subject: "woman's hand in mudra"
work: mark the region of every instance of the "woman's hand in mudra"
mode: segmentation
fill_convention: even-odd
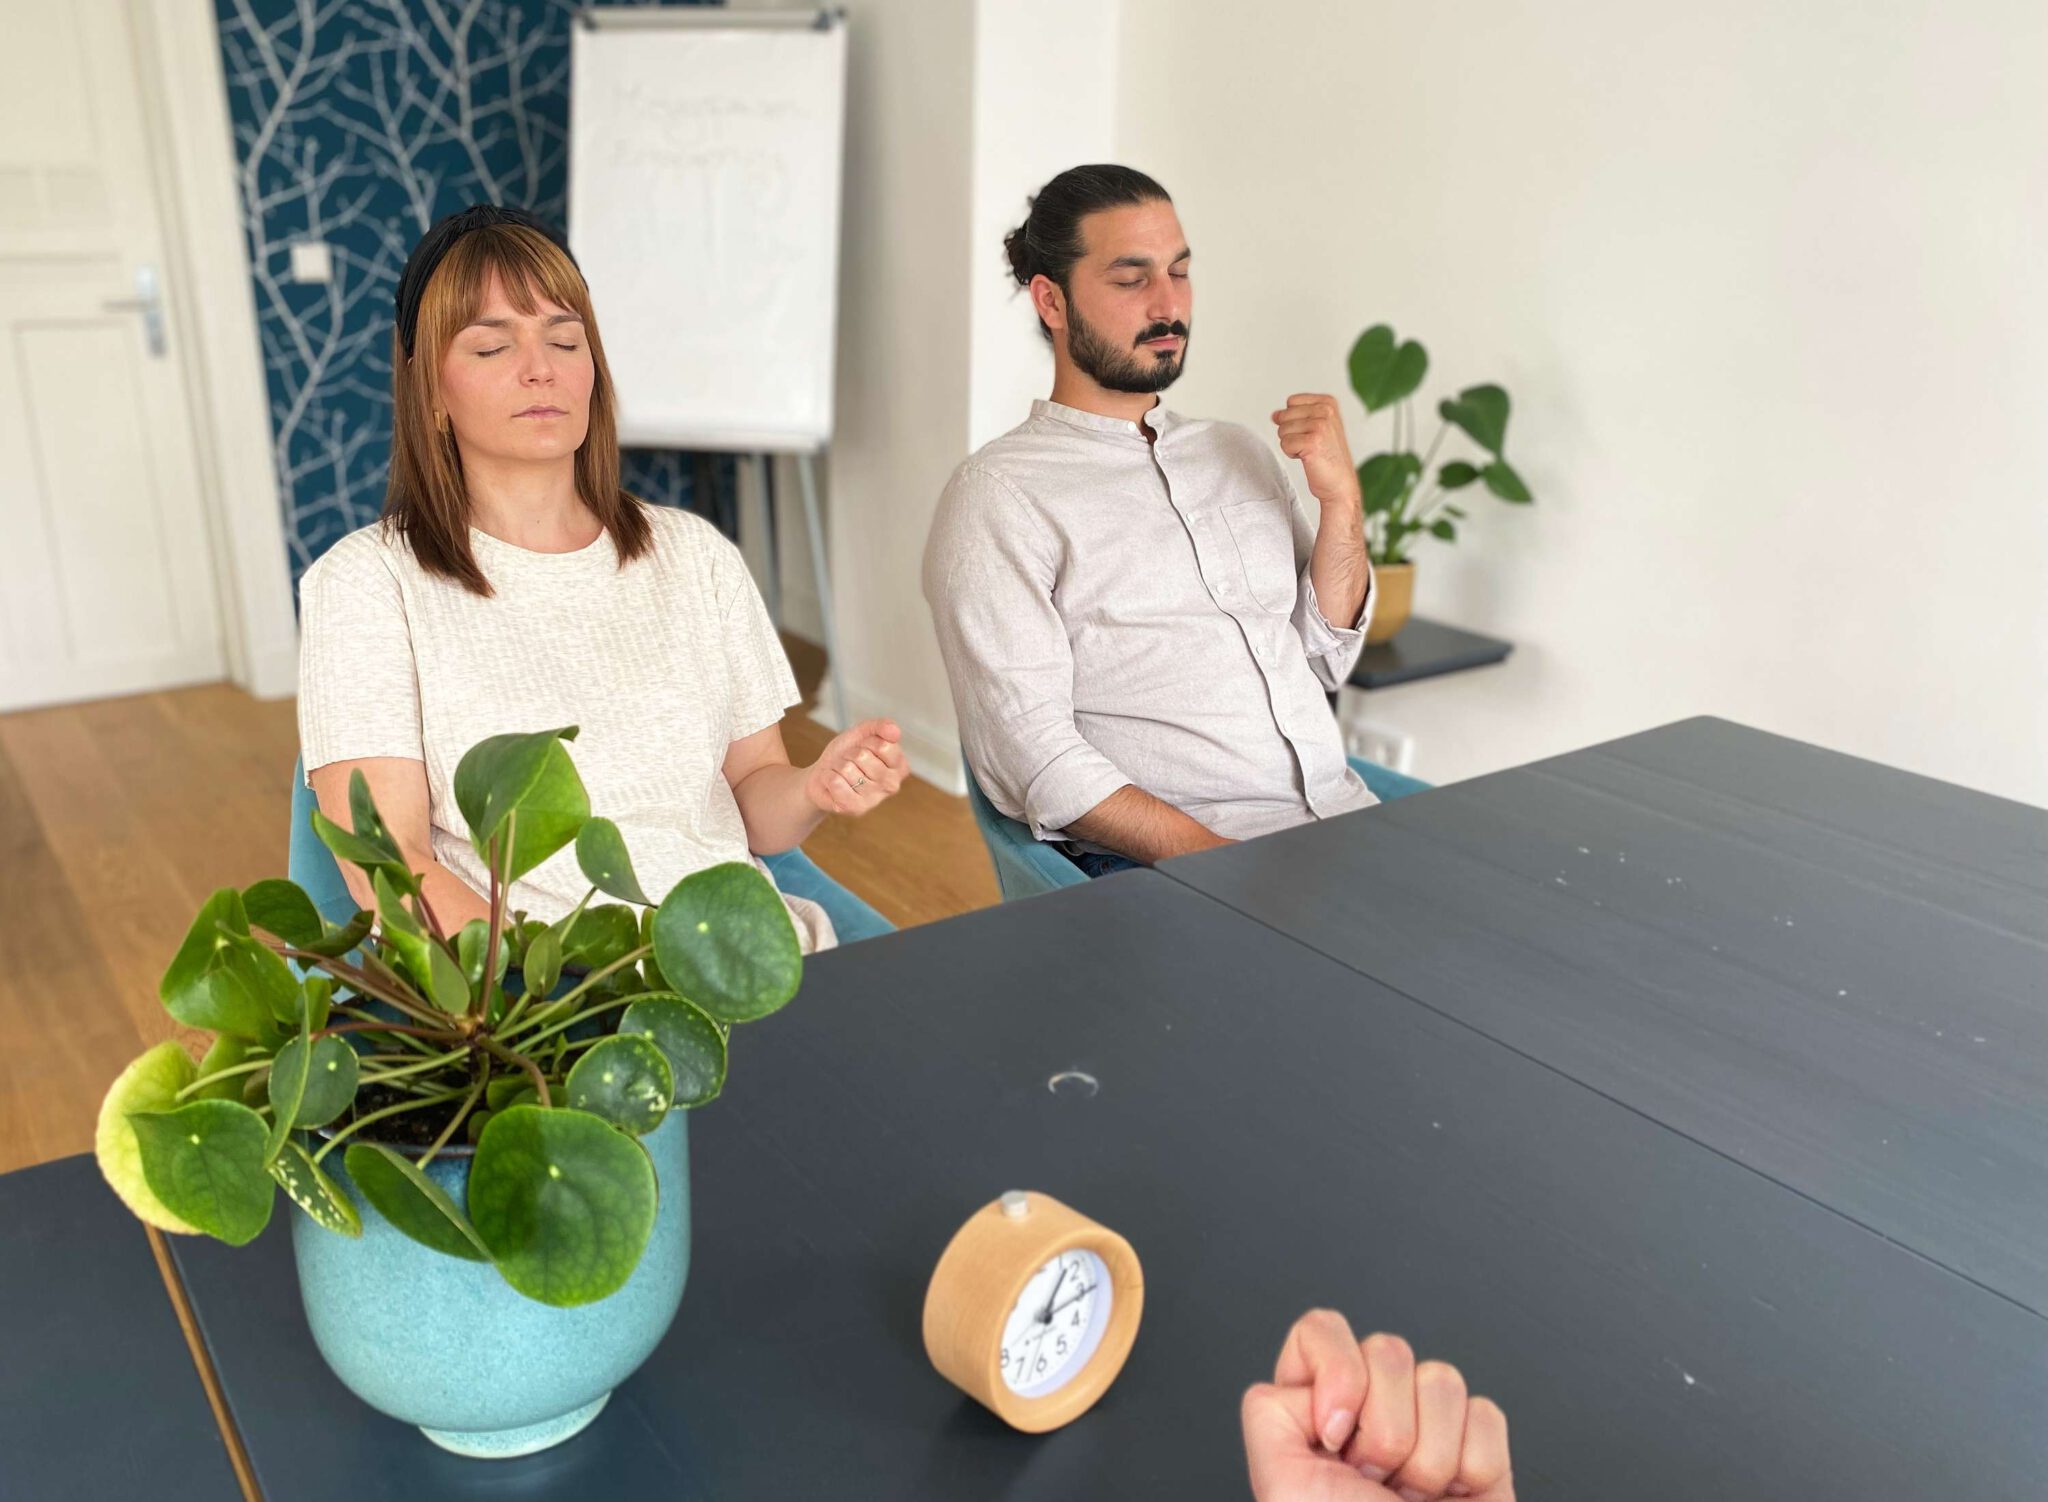
[[[869,811],[900,790],[909,768],[901,744],[901,730],[892,720],[876,719],[859,723],[832,740],[808,773],[805,789],[812,804],[823,812],[857,816]]]

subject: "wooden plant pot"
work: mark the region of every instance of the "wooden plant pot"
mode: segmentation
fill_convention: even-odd
[[[1367,645],[1376,645],[1392,639],[1408,621],[1411,615],[1415,566],[1411,563],[1374,565],[1374,590],[1377,598],[1366,636]]]

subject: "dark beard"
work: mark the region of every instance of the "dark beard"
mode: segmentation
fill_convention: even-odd
[[[1077,367],[1105,390],[1131,394],[1150,394],[1168,389],[1182,372],[1189,343],[1186,324],[1156,324],[1143,331],[1133,342],[1135,347],[1147,339],[1173,334],[1184,339],[1180,350],[1171,355],[1157,355],[1137,349],[1128,352],[1115,347],[1069,305],[1068,354]]]

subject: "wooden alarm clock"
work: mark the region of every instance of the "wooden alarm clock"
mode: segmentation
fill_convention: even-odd
[[[1043,1193],[1012,1190],[974,1214],[952,1238],[933,1272],[923,1311],[923,1338],[929,1358],[941,1374],[1019,1431],[1040,1433],[1062,1426],[1088,1410],[1114,1382],[1133,1346],[1143,1306],[1143,1272],[1127,1240]]]

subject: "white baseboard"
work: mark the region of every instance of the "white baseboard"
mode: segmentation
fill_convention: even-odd
[[[960,741],[953,729],[941,729],[900,714],[876,694],[850,682],[846,686],[847,711],[853,723],[868,718],[891,718],[899,725],[913,775],[954,797],[967,796]],[[828,668],[819,688],[811,718],[835,732],[843,728],[832,708],[834,702],[832,669]]]

